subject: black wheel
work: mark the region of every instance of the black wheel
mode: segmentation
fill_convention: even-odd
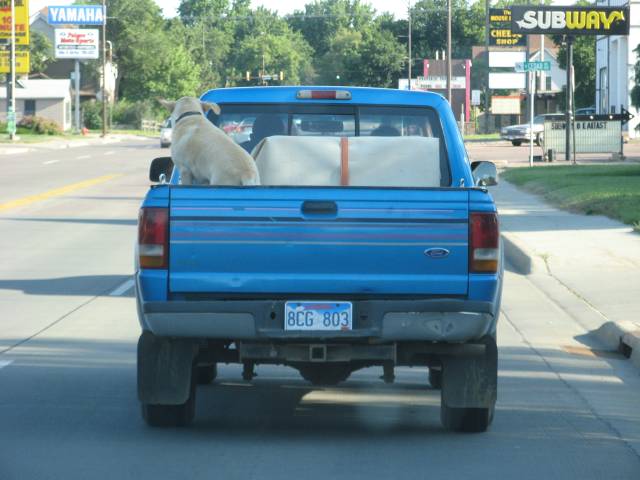
[[[519,140],[513,140],[512,143],[513,146],[520,146],[522,142]]]
[[[428,373],[428,377],[430,385],[435,389],[441,389],[442,385],[442,371],[441,369],[429,368]]]
[[[187,426],[193,422],[195,415],[196,383],[195,373],[192,375],[190,393],[189,397],[185,403],[176,405],[168,405],[142,404],[142,416],[148,425],[154,427],[182,427]],[[195,372],[195,367],[192,372]]]
[[[459,432],[476,433],[486,431],[493,419],[495,406],[488,408],[451,408],[442,403],[441,408],[441,423],[447,429]]]
[[[353,370],[349,364],[313,364],[311,365],[302,365],[297,367],[302,377],[314,385],[333,386],[348,379]]]
[[[196,367],[197,385],[207,385],[213,382],[217,376],[217,364],[210,365],[201,365]]]
[[[541,146],[543,145],[544,135],[543,133],[540,133],[536,135],[535,143],[537,146]]]

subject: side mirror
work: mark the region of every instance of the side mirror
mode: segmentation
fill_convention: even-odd
[[[476,186],[494,186],[498,184],[498,176],[497,169],[494,163],[486,161],[476,161],[471,163],[472,173]]]
[[[171,157],[159,157],[152,160],[150,167],[149,173],[149,177],[150,181],[155,182],[160,182],[163,175],[165,179],[170,178],[174,165]]]

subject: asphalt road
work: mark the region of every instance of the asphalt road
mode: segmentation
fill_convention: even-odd
[[[380,369],[363,369],[337,388],[312,388],[292,370],[282,367],[258,367],[258,377],[251,383],[242,382],[238,366],[221,366],[217,383],[198,389],[196,424],[190,429],[151,429],[142,422],[136,397],[135,344],[139,333],[130,281],[138,205],[147,188],[148,160],[162,153],[153,141],[139,140],[108,145],[0,156],[0,449],[0,479],[154,479],[177,478],[272,479],[502,478],[535,479],[640,479],[640,374],[616,353],[599,351],[563,298],[568,294],[560,285],[547,284],[544,292],[527,278],[508,271],[499,334],[500,355],[499,398],[494,425],[484,434],[455,434],[442,430],[439,420],[439,393],[428,387],[425,369],[398,368],[395,385],[382,384]]]

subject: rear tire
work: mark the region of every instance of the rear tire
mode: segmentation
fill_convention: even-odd
[[[302,377],[306,380],[317,386],[333,386],[347,380],[352,372],[352,367],[348,364],[338,363],[340,364],[322,364],[302,365],[297,367]]]
[[[519,140],[514,140],[511,142],[513,146],[520,146],[522,142]]]
[[[209,365],[201,365],[196,367],[197,385],[207,385],[213,382],[217,376],[217,364],[213,364]]]
[[[543,144],[544,134],[542,133],[540,133],[536,135],[535,144],[538,146],[542,146]]]
[[[141,404],[143,418],[148,425],[152,427],[184,427],[190,425],[193,421],[195,417],[196,383],[196,368],[192,368],[192,376],[189,397],[185,403],[176,405]]]
[[[451,408],[442,403],[441,410],[441,421],[443,426],[448,429],[459,432],[474,433],[483,432],[487,430],[493,419],[495,407],[487,408]]]

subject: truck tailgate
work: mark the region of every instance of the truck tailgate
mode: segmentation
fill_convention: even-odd
[[[170,213],[169,293],[198,294],[262,294],[276,296],[280,294],[337,295],[361,294],[414,295],[465,295],[468,287],[468,192],[463,189],[322,188],[281,187],[253,188],[178,186],[171,188]]]

